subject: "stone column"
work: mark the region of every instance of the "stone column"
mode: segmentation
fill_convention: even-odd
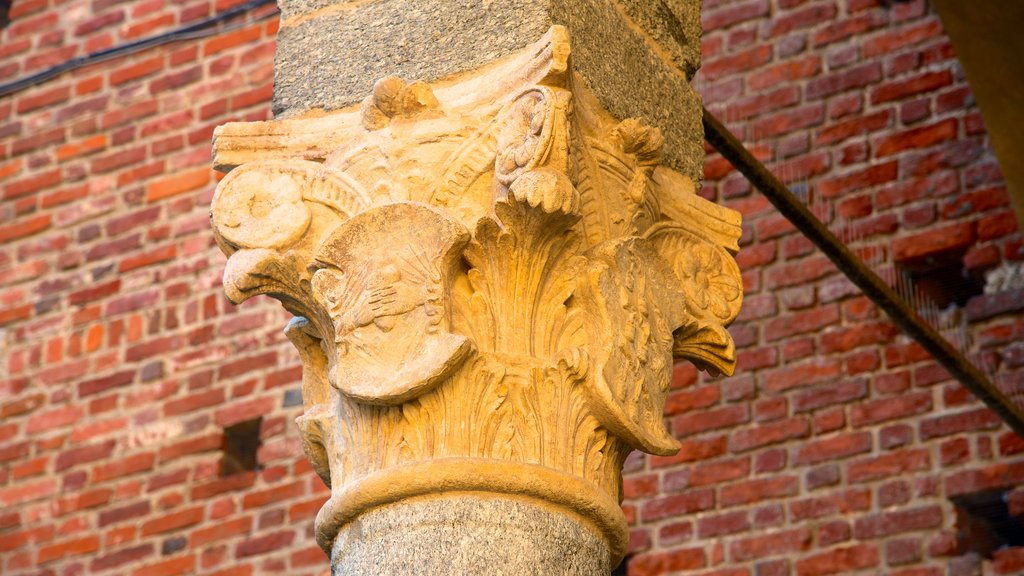
[[[674,357],[686,357],[708,371],[732,373],[735,348],[725,327],[739,314],[741,278],[733,258],[740,233],[738,214],[702,199],[694,192],[703,154],[699,104],[686,81],[698,58],[697,1],[570,0],[305,2],[283,4],[275,93],[276,121],[222,125],[215,135],[215,164],[227,172],[212,202],[212,224],[217,240],[228,257],[223,286],[234,303],[262,293],[278,299],[295,317],[286,328],[302,359],[305,412],[298,420],[307,456],[333,494],[316,519],[316,533],[337,574],[607,574],[626,552],[628,530],[621,508],[621,467],[631,449],[671,455],[680,447],[661,419]]]

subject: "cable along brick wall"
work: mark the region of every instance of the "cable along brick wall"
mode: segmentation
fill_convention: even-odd
[[[269,119],[276,22],[264,20],[201,39],[185,40],[77,70],[0,100],[0,552],[0,573],[177,574],[323,574],[329,562],[312,537],[312,520],[328,493],[301,453],[293,420],[301,411],[298,359],[281,331],[287,316],[270,300],[256,299],[236,308],[225,301],[219,284],[223,261],[208,229],[209,201],[217,178],[209,167],[212,128],[227,121]],[[631,574],[793,575],[879,573],[912,576],[1020,573],[1024,560],[1019,548],[996,549],[987,560],[958,540],[957,499],[1006,489],[1008,516],[1020,516],[1024,444],[895,329],[726,163],[712,153],[705,166],[705,195],[743,212],[746,229],[739,258],[747,294],[741,319],[731,328],[740,358],[736,377],[718,380],[679,364],[666,417],[685,448],[677,457],[628,460],[624,507],[632,529]],[[1021,265],[1021,239],[979,114],[937,16],[923,0],[886,5],[879,0],[705,0],[704,103],[785,177],[831,205],[833,215],[861,228],[864,239],[884,252],[956,239],[963,271],[981,281]],[[232,2],[95,1],[15,0],[0,36],[0,77],[15,79],[90,52],[168,31],[230,8]],[[1005,382],[1024,382],[1022,297],[1010,283],[965,304],[972,339]],[[261,417],[256,466],[222,475],[226,429]]]

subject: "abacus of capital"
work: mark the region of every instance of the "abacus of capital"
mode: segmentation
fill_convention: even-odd
[[[236,303],[262,293],[277,299],[296,317],[285,328],[303,363],[304,414],[297,419],[306,454],[332,494],[316,518],[317,540],[331,557],[333,574],[606,574],[624,556],[629,532],[621,508],[621,468],[630,450],[672,455],[680,447],[661,419],[674,357],[688,358],[704,370],[732,373],[735,349],[726,327],[738,314],[742,298],[740,273],[733,259],[740,233],[739,215],[696,196],[693,177],[666,167],[663,132],[639,120],[614,118],[575,66],[570,28],[554,25],[535,42],[473,69],[429,81],[391,76],[379,77],[361,102],[344,108],[284,113],[274,121],[227,124],[215,133],[215,165],[227,172],[211,204],[213,231],[228,259],[223,280],[228,297]]]

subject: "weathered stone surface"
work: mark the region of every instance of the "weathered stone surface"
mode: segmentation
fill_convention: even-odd
[[[667,142],[664,162],[698,182],[702,175],[703,141],[699,98],[687,82],[699,65],[700,38],[699,5],[678,0],[667,2],[596,0],[526,0],[450,2],[446,0],[345,2],[323,5],[316,1],[284,4],[285,15],[278,38],[274,109],[280,118],[291,117],[312,109],[339,110],[356,103],[368,93],[376,79],[392,74],[409,80],[433,81],[469,71],[525,48],[553,24],[566,25],[574,44],[574,66],[611,114],[621,118],[637,116],[662,129]]]
[[[483,66],[523,48],[542,36],[552,23],[539,0],[507,0],[500,2],[477,0],[454,2],[447,0],[384,0],[375,2],[330,3],[342,9],[325,12],[314,18],[289,18],[286,11],[277,40],[274,112],[285,117],[311,109],[338,110],[359,102],[371,89],[375,81],[386,76],[396,76],[410,80],[431,81]],[[309,5],[303,1],[289,11],[297,12],[322,6],[318,0]]]
[[[620,118],[638,117],[662,130],[665,137],[665,163],[699,183],[703,175],[703,128],[700,96],[690,86],[685,72],[660,54],[654,41],[635,23],[623,17],[613,0],[554,2],[552,7],[553,21],[567,26],[573,39],[574,51],[573,66],[592,88],[603,106],[614,116]],[[691,56],[687,62],[700,62]],[[650,20],[654,16],[648,12],[646,16]],[[699,35],[696,46],[699,51]]]
[[[680,68],[684,70],[689,78],[693,77],[700,65],[702,31],[700,13],[700,3],[686,0],[619,0],[619,3],[633,21],[663,49],[671,56],[671,60]]]
[[[629,536],[620,505],[622,465],[631,449],[669,456],[680,448],[662,419],[675,355],[711,372],[732,373],[736,349],[726,327],[740,313],[742,282],[734,259],[741,230],[738,214],[698,197],[693,178],[667,167],[663,132],[637,118],[618,119],[616,108],[682,123],[663,105],[668,84],[687,89],[685,74],[660,56],[646,63],[664,68],[665,76],[633,83],[604,38],[631,34],[613,5],[576,6],[553,15],[575,23],[583,57],[577,58],[567,28],[553,25],[539,41],[479,70],[434,82],[408,82],[391,75],[372,82],[356,106],[332,112],[312,111],[273,121],[223,125],[215,133],[215,164],[231,171],[220,183],[213,200],[212,223],[219,245],[229,257],[223,281],[232,302],[268,293],[298,317],[285,330],[302,357],[304,414],[298,420],[306,454],[332,494],[317,516],[316,539],[334,557],[335,574],[478,573],[601,574],[624,556]],[[644,59],[652,40],[638,36],[617,45],[621,53]],[[600,89],[609,86],[623,97],[601,99]]]
[[[607,548],[600,535],[577,520],[529,501],[488,497],[481,494],[465,494],[438,498],[409,500],[372,510],[354,520],[339,533],[332,550],[332,576],[350,576],[373,574],[384,576],[456,574],[552,575],[573,576],[606,576],[612,568]]]
[[[280,11],[282,19],[290,20],[299,17],[309,17],[317,12],[328,8],[339,11],[350,10],[358,6],[364,0],[278,0],[277,4]]]

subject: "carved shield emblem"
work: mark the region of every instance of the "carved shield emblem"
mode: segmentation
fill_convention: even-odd
[[[374,208],[359,214],[338,227],[321,246],[316,257],[318,269],[312,276],[313,289],[333,323],[335,352],[329,371],[330,383],[347,396],[366,403],[391,405],[404,402],[430,389],[441,381],[464,361],[470,349],[468,338],[449,332],[450,312],[447,300],[453,271],[469,238],[469,234],[460,223],[427,205],[415,203],[397,203]]]

